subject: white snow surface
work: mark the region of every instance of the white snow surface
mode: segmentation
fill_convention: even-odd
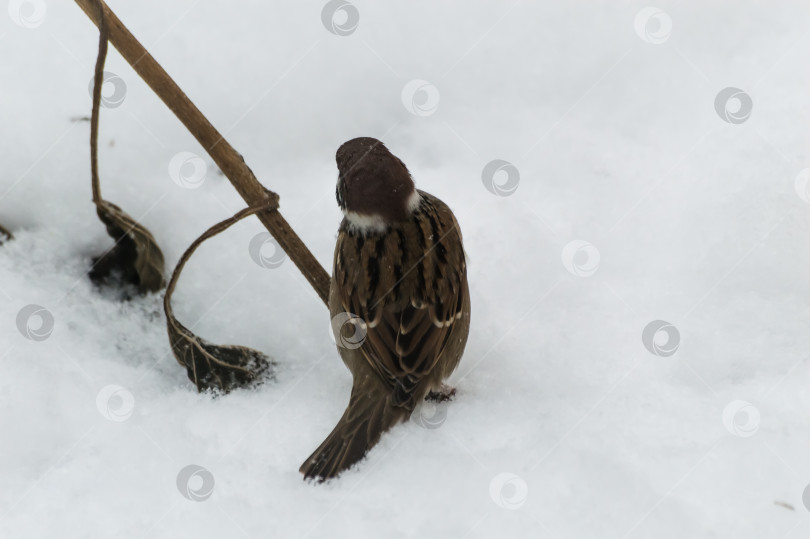
[[[306,484],[297,469],[342,415],[352,383],[330,337],[328,312],[290,260],[271,270],[253,263],[247,245],[264,227],[252,217],[203,245],[188,265],[173,300],[178,318],[211,342],[256,347],[277,360],[276,381],[219,397],[198,393],[169,352],[160,293],[123,302],[93,287],[86,276],[92,258],[112,245],[91,204],[88,145],[90,93],[98,32],[74,2],[10,1],[9,13],[27,13],[30,29],[0,15],[1,143],[0,222],[17,236],[0,249],[0,537],[278,537],[807,538],[810,516],[801,497],[810,480],[810,308],[810,206],[804,169],[810,167],[809,4],[797,1],[659,2],[651,13],[644,2],[353,1],[361,20],[353,33],[335,36],[321,23],[324,2],[110,1],[111,7],[245,159],[262,183],[281,195],[281,211],[327,270],[341,214],[335,202],[335,149],[357,135],[378,137],[409,166],[418,187],[443,199],[457,214],[468,255],[473,314],[467,350],[450,383],[459,389],[454,401],[435,410],[438,429],[411,422],[392,429],[358,466],[326,485]],[[106,68],[127,83],[122,105],[101,110],[100,159],[103,194],[151,229],[165,254],[168,274],[187,245],[207,227],[246,206],[197,142],[112,47]],[[519,170],[519,187],[509,196],[495,196],[483,186],[482,169],[497,158]],[[200,186],[185,189],[170,178],[169,163],[181,151],[199,155],[208,168]],[[722,121],[714,99],[726,87],[740,88],[754,103],[750,117],[740,124]],[[17,327],[18,312],[33,303],[53,314],[53,333],[45,340],[28,340]],[[642,342],[642,330],[656,319],[668,322],[680,333],[675,354],[654,355]],[[211,496],[197,503],[180,494],[177,475],[191,463],[205,469],[187,483],[193,495],[214,479]],[[422,116],[406,109],[401,92],[413,79],[429,82],[414,102]],[[661,331],[653,342],[669,347]]]

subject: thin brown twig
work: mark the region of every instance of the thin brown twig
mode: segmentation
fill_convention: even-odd
[[[259,205],[246,208],[212,226],[192,242],[178,262],[167,286],[163,301],[170,344],[175,357],[180,364],[186,367],[188,375],[199,391],[216,387],[226,392],[233,388],[250,384],[270,368],[272,363],[265,355],[258,351],[245,347],[233,345],[214,345],[198,337],[175,318],[171,305],[171,298],[183,268],[198,247],[206,240],[222,232],[240,220],[261,211],[274,210],[278,208],[278,196],[265,198]]]
[[[220,233],[244,218],[262,211],[272,210],[278,208],[278,197],[276,196],[263,201],[260,205],[244,208],[232,216],[221,221],[212,226],[193,241],[180,258],[167,285],[164,297],[164,308],[170,322],[173,318],[173,310],[171,306],[171,297],[175,288],[178,279],[187,261],[200,245],[207,239]]]
[[[198,141],[229,180],[240,195],[250,207],[260,206],[267,197],[278,196],[264,187],[257,179],[242,157],[218,131],[191,101],[168,74],[138,41],[102,0],[74,0],[98,27],[106,26],[107,38],[136,72],[164,102]],[[259,219],[305,277],[325,304],[328,303],[329,275],[276,208],[256,213]],[[100,98],[100,85],[104,76],[97,73],[93,93],[98,92]],[[94,189],[94,200],[97,195]]]
[[[90,141],[91,165],[91,179],[93,203],[98,204],[101,200],[100,183],[98,169],[98,139],[101,93],[103,82],[103,69],[106,58],[108,47],[108,29],[103,9],[100,4],[101,0],[97,0],[99,3],[99,20],[98,24],[99,32],[99,42],[97,59],[94,72],[93,100],[91,118]]]

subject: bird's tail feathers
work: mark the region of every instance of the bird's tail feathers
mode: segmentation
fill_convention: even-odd
[[[392,405],[390,391],[379,382],[366,379],[355,379],[349,404],[343,415],[331,433],[302,465],[300,471],[308,479],[312,478],[321,481],[335,477],[362,459],[370,448],[377,444],[382,434],[398,423],[409,419],[412,410],[407,407]]]

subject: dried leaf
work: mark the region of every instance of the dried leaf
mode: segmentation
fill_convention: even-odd
[[[152,234],[118,206],[105,200],[101,196],[98,168],[98,126],[104,63],[106,58],[108,30],[102,5],[98,5],[101,12],[99,44],[93,91],[93,105],[91,117],[91,176],[93,200],[97,208],[97,214],[106,227],[115,244],[110,250],[93,260],[93,267],[89,273],[90,279],[99,284],[108,283],[116,277],[126,284],[136,285],[140,293],[156,292],[164,287],[165,281],[163,276],[164,268],[164,257]]]
[[[13,240],[13,235],[11,232],[1,225],[0,226],[0,244],[2,244],[9,240]]]
[[[141,294],[161,290],[165,286],[164,271],[164,257],[153,236],[149,231],[133,219],[117,205],[102,199],[97,202],[97,213],[100,219],[106,226],[108,234],[115,240],[115,245],[107,252],[93,260],[93,268],[90,273],[90,278],[97,283],[109,282],[115,276],[125,283],[137,286]]]
[[[265,354],[253,349],[236,345],[215,345],[197,336],[173,318],[169,322],[168,331],[171,346],[174,354],[179,363],[186,367],[188,376],[200,392],[209,389],[218,389],[226,392],[239,387],[245,387],[258,382],[268,374],[273,363]]]
[[[236,388],[252,385],[272,375],[273,361],[257,350],[237,345],[215,345],[199,337],[179,322],[173,314],[171,306],[171,296],[185,264],[199,245],[207,239],[223,231],[241,219],[262,210],[275,210],[278,206],[278,196],[268,193],[268,197],[263,204],[245,209],[210,228],[192,243],[180,259],[167,286],[164,302],[170,344],[176,360],[185,367],[189,378],[199,390],[216,389],[226,392]]]

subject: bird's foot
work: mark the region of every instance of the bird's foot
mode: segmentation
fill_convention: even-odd
[[[456,393],[456,388],[443,384],[439,391],[430,391],[425,398],[425,400],[435,402],[443,402],[447,401],[452,400]]]

